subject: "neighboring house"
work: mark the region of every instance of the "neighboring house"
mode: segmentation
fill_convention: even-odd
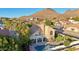
[[[79,24],[79,21],[72,20],[68,20],[72,23],[75,24]]]
[[[3,29],[4,25],[3,27],[3,23],[1,19],[0,22],[0,29]]]
[[[75,27],[69,27],[65,29],[69,31],[79,32],[79,29]]]
[[[79,24],[68,24],[70,25],[66,25],[64,30],[76,32],[79,32]]]
[[[79,24],[79,21],[75,21],[72,16],[71,18],[70,16],[69,22],[70,22],[74,24]]]
[[[63,26],[66,25],[71,24],[71,22],[67,20],[61,20],[63,21],[59,21]]]
[[[56,22],[55,24],[55,28],[58,29],[62,30],[63,29],[63,25],[59,22]]]
[[[76,32],[79,32],[79,22],[78,21],[70,20],[63,20],[61,21],[60,22],[62,27],[63,25],[63,30]]]

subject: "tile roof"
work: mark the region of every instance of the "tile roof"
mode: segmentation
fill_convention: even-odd
[[[40,27],[34,24],[33,24],[31,28],[30,27],[31,33],[32,34],[36,32],[36,31],[40,31],[42,29]]]
[[[13,31],[5,30],[0,30],[0,35],[8,36],[12,36],[12,35],[17,32]]]

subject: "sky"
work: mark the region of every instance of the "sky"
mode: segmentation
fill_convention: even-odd
[[[35,13],[44,9],[45,8],[0,8],[0,17],[10,17],[10,18],[14,17],[27,16],[31,15]],[[75,8],[51,8],[53,9],[57,12],[63,14],[65,11],[70,10],[75,10]]]

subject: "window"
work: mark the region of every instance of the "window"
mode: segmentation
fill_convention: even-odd
[[[43,39],[39,38],[38,37],[37,42],[42,42],[42,40]]]
[[[43,38],[43,42],[48,42],[47,38]]]
[[[35,34],[35,36],[38,36],[38,34]]]
[[[53,35],[53,31],[50,31],[50,35]]]

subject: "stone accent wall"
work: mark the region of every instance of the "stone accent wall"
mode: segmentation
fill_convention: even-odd
[[[42,30],[43,35],[49,40],[47,41],[51,41],[49,42],[54,41],[55,30],[49,26],[48,26],[44,24],[38,24],[38,25]],[[52,31],[52,35],[50,34]]]

